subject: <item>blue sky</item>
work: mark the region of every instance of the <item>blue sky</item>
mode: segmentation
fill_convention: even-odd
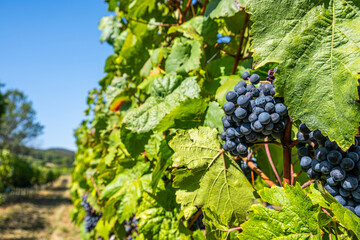
[[[45,126],[43,134],[30,144],[38,148],[61,147],[75,150],[75,140],[73,136],[73,131],[84,117],[83,113],[86,107],[86,97],[89,90],[97,86],[97,81],[104,76],[103,68],[105,63],[106,57],[112,53],[112,48],[108,45],[99,43],[100,32],[97,27],[101,17],[110,14],[107,10],[107,4],[102,0],[64,0],[58,1],[38,0],[34,1],[24,0],[0,0],[0,82],[6,84],[5,89],[16,88],[23,91],[33,103],[33,106],[37,113],[37,119]]]

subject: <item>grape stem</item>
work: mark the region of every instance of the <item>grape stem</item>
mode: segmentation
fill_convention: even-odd
[[[265,181],[267,185],[271,187],[277,185],[272,181],[271,181],[269,177],[264,173],[256,166],[254,164],[251,160],[250,162],[247,157],[243,158],[237,156],[233,158],[235,159],[233,160],[241,160],[241,159],[246,162],[246,163],[250,168],[253,171],[257,174]]]
[[[207,0],[205,0],[203,7],[202,7],[200,15],[204,15],[206,8],[207,5],[209,1]]]
[[[314,180],[310,180],[306,182],[301,186],[302,189],[307,187],[311,185],[311,184],[315,182]]]
[[[281,179],[273,162],[270,152],[269,147],[267,143],[264,144],[267,156],[273,171],[281,187],[283,187]],[[267,138],[265,138],[265,142],[267,142]]]
[[[91,175],[91,180],[94,187],[98,195],[98,197],[100,197],[100,193],[94,180],[92,176]]]

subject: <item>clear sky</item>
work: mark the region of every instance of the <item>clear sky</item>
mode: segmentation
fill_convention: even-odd
[[[0,82],[6,84],[5,89],[16,88],[23,91],[33,103],[33,106],[37,113],[37,120],[45,126],[44,133],[31,144],[38,148],[61,147],[75,150],[75,140],[73,136],[73,131],[84,117],[83,113],[86,107],[86,97],[89,90],[97,86],[97,82],[104,76],[103,68],[107,57],[112,53],[112,49],[109,45],[100,43],[99,38],[101,33],[98,29],[98,24],[101,17],[110,14],[107,10],[107,4],[102,0],[63,0],[59,1],[39,0],[32,1],[26,0],[0,0]]]

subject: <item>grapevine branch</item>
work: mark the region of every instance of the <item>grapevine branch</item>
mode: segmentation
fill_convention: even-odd
[[[307,187],[311,185],[311,184],[315,182],[314,180],[310,180],[308,181],[301,186],[302,189]]]
[[[235,57],[234,66],[233,64],[232,74],[234,74],[236,73],[236,69],[238,65],[240,59],[242,48],[242,46],[244,38],[246,27],[247,24],[249,19],[249,15],[245,13],[245,16],[242,31],[241,29],[239,44]]]

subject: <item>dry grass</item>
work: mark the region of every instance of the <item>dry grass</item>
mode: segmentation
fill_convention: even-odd
[[[19,202],[5,205],[0,207],[0,240],[80,240],[79,230],[71,222],[69,215],[70,210],[72,206],[71,200],[69,192],[70,178],[69,176],[63,176],[49,189],[41,191],[35,198],[26,200]]]

